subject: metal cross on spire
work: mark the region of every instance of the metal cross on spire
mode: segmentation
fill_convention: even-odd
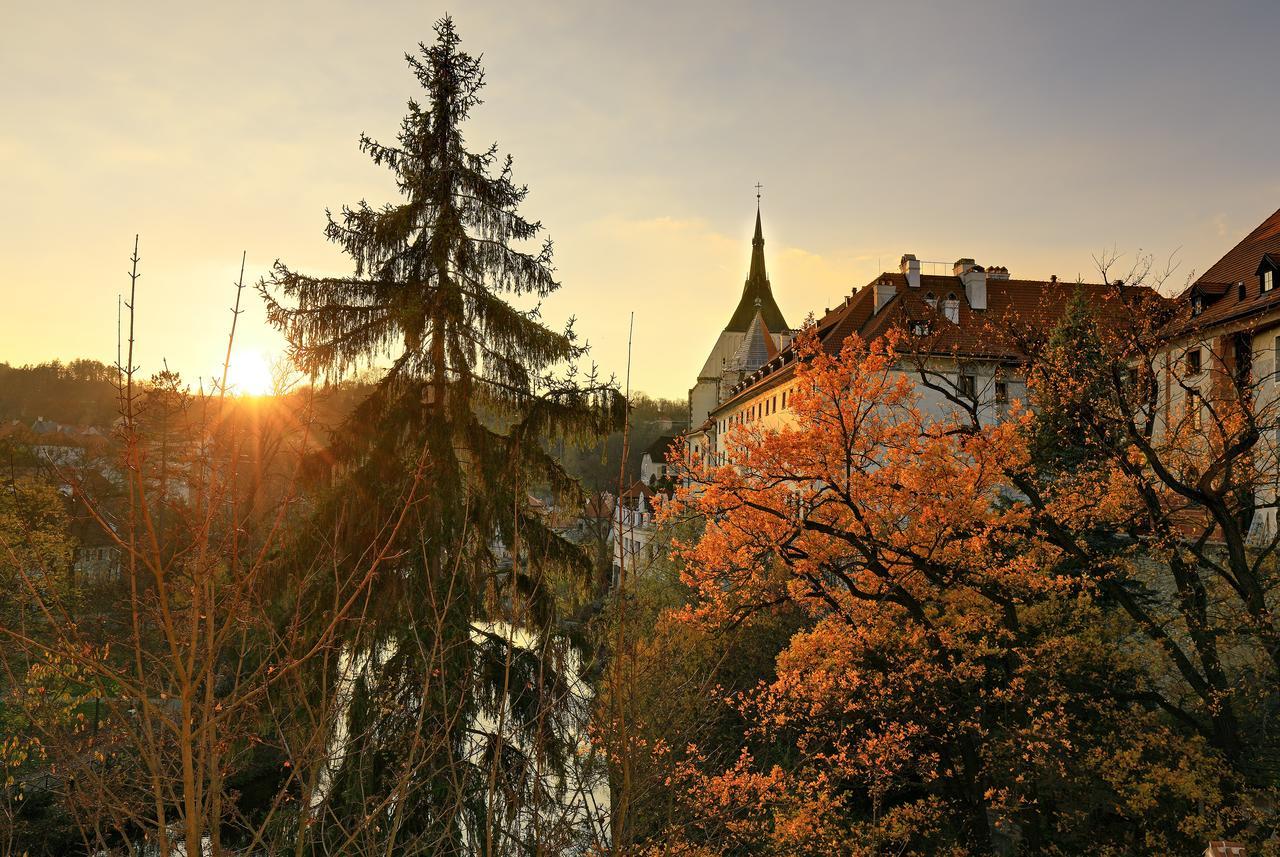
[[[757,199],[759,204],[761,197],[761,192],[763,185],[757,182],[755,186],[757,193]]]

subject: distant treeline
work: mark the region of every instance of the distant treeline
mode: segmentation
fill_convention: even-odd
[[[70,424],[103,427],[110,425],[117,415],[116,371],[114,367],[90,359],[77,359],[66,363],[55,361],[34,365],[16,366],[0,362],[0,421],[18,420],[29,423],[39,418]]]
[[[0,362],[0,421],[18,420],[28,425],[39,418],[67,424],[104,428],[112,425],[118,414],[115,367],[88,358],[19,366]],[[626,482],[638,478],[642,453],[660,436],[687,431],[687,410],[684,402],[636,393],[631,398],[631,432],[628,447]],[[589,493],[616,490],[623,443],[622,432],[615,432],[602,441],[583,449],[558,446],[550,450]],[[342,383],[320,395],[315,402],[316,415],[322,434],[339,424],[360,396],[368,393],[369,378]]]
[[[645,451],[662,435],[683,434],[688,429],[687,406],[683,401],[650,397],[642,393],[635,393],[630,398],[630,431],[625,482],[629,483],[639,477],[641,459]],[[577,478],[588,493],[604,491],[616,492],[623,441],[622,431],[612,433],[598,443],[579,449],[557,447],[550,450],[570,474]]]

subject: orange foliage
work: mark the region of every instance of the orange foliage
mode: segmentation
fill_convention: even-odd
[[[986,853],[1002,843],[1044,853],[1088,832],[1101,816],[1118,827],[1116,852],[1098,844],[1097,854],[1173,847],[1207,829],[1196,821],[1168,830],[1150,808],[1154,795],[1173,813],[1213,803],[1223,774],[1201,744],[1166,733],[1151,713],[1099,686],[1123,687],[1132,667],[1110,634],[1085,576],[1061,571],[1063,554],[1035,525],[1032,507],[1009,478],[1031,467],[1031,413],[1017,408],[1000,424],[976,425],[959,415],[927,415],[890,335],[868,344],[851,338],[837,357],[804,342],[790,401],[794,420],[784,426],[736,425],[728,436],[730,464],[712,469],[693,462],[666,516],[697,515],[706,521],[701,538],[677,547],[695,600],[679,614],[684,621],[714,627],[748,621],[782,603],[800,605],[809,620],[776,661],[776,679],[729,699],[752,725],[737,763],[716,771],[693,751],[680,768],[681,787],[699,822],[663,843],[663,853],[898,854]],[[1055,496],[1052,515],[1081,526],[1130,514],[1134,494],[1119,475]]]

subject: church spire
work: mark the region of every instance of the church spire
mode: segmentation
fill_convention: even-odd
[[[747,332],[757,312],[757,305],[769,329],[781,332],[790,330],[772,294],[770,282],[767,275],[764,254],[764,242],[759,201],[759,186],[757,186],[757,213],[748,275],[740,301],[726,328],[727,331]]]
[[[748,278],[748,282],[754,281],[768,283],[764,257],[764,242],[762,230],[760,206],[758,201],[754,235],[752,241],[752,252]]]

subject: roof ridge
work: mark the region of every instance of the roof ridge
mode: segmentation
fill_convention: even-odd
[[[1201,277],[1197,278],[1196,282],[1208,279],[1211,271],[1223,264],[1238,251],[1247,251],[1247,245],[1256,240],[1269,228],[1274,229],[1280,227],[1280,208],[1279,208],[1266,218],[1256,227],[1204,271]]]

